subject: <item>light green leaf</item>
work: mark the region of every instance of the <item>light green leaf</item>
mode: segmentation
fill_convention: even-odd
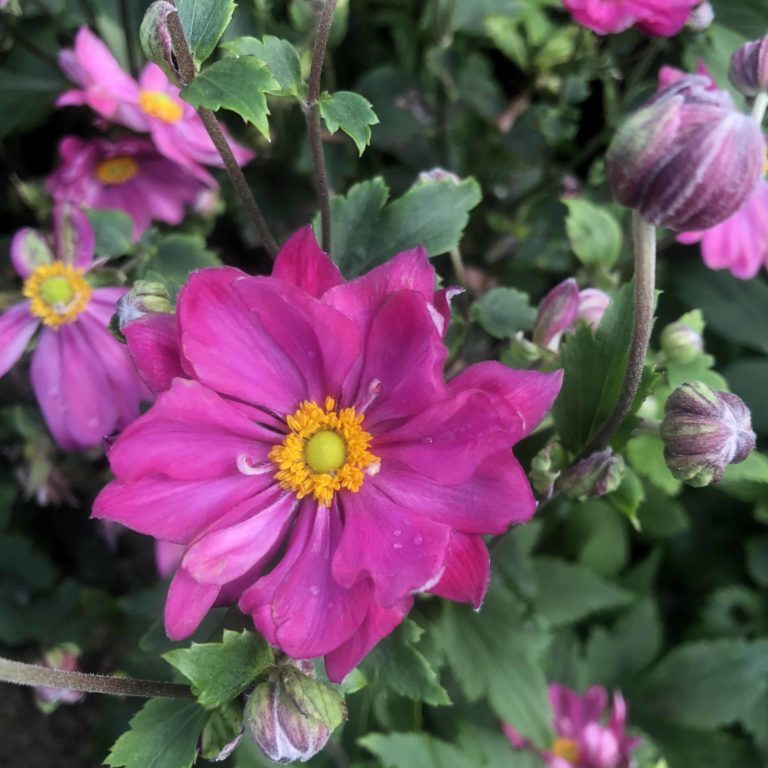
[[[530,304],[530,300],[527,294],[512,288],[504,287],[491,288],[482,298],[473,305],[471,312],[472,319],[479,323],[484,330],[491,335],[499,339],[513,338],[518,331],[530,330],[536,317],[536,311]]]
[[[195,702],[167,699],[150,699],[131,720],[130,729],[116,741],[104,763],[115,768],[190,768],[196,760],[198,740],[208,718],[209,714]]]
[[[340,129],[354,140],[360,157],[371,140],[371,126],[380,122],[367,99],[353,92],[340,91],[332,94],[323,94],[319,101],[319,110],[331,135]]]
[[[621,253],[622,247],[622,234],[620,225],[612,214],[604,207],[599,206],[581,198],[563,199],[568,211],[566,222],[566,229],[572,249],[581,262],[588,268],[601,267],[608,269],[614,266]]]
[[[664,460],[664,446],[659,436],[652,434],[641,434],[631,439],[627,444],[627,454],[630,464],[637,473],[646,478],[655,486],[671,496],[677,495],[682,487],[682,483],[673,477]]]
[[[177,9],[187,41],[196,63],[200,65],[213,53],[219,40],[229,24],[236,6],[234,0],[176,0]]]
[[[252,55],[264,64],[279,86],[277,90],[267,92],[282,96],[298,96],[301,91],[301,76],[299,55],[294,47],[289,41],[268,35],[261,40],[248,36],[240,37],[222,46],[226,51],[236,56],[243,56]]]
[[[133,238],[133,221],[126,213],[117,210],[88,209],[84,210],[94,230],[95,238],[95,255],[99,258],[110,258],[124,255],[131,249]]]
[[[244,56],[223,59],[208,67],[188,86],[181,91],[181,97],[193,106],[216,110],[223,108],[233,111],[255,126],[263,136],[269,140],[268,108],[265,93],[274,93],[280,86],[263,63],[256,56]]]
[[[378,757],[385,768],[456,768],[477,768],[477,764],[466,756],[455,746],[449,743],[424,734],[408,733],[396,733],[386,734],[371,733],[360,739],[359,744]]]
[[[243,731],[242,707],[236,701],[212,711],[202,733],[200,743],[200,753],[205,760],[216,761],[223,751],[231,749],[231,745],[239,738]]]
[[[192,271],[206,267],[218,266],[222,263],[211,251],[207,250],[205,241],[200,235],[192,234],[174,234],[163,236],[156,244],[156,250],[149,264],[151,270],[161,276],[172,294],[176,293],[185,282]]]
[[[210,708],[227,703],[244,691],[273,661],[272,654],[267,644],[259,635],[245,630],[240,633],[224,630],[222,643],[192,644],[190,648],[174,650],[164,654],[163,658],[190,680],[199,702],[203,707]]]

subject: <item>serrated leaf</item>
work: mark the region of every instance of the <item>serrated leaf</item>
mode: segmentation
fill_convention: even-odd
[[[268,107],[265,94],[279,90],[279,85],[265,65],[256,56],[243,56],[241,57],[225,58],[211,65],[198,75],[192,83],[181,91],[181,97],[193,106],[216,110],[223,108],[237,113],[246,121],[254,125],[265,138],[269,139]]]
[[[333,135],[339,128],[353,140],[358,150],[361,157],[365,149],[370,144],[371,134],[371,126],[378,124],[379,120],[374,111],[370,102],[360,95],[352,92],[341,91],[322,95],[319,101],[319,108],[328,130]]]
[[[190,648],[173,650],[164,654],[163,658],[189,679],[199,702],[203,707],[210,708],[227,703],[243,692],[273,661],[271,650],[262,637],[246,630],[239,633],[224,629],[222,643],[192,644]]]
[[[234,0],[176,0],[176,5],[188,45],[193,54],[195,62],[199,65],[205,61],[214,51],[219,40],[229,24],[236,6]]]
[[[173,233],[163,237],[158,241],[155,252],[150,263],[153,272],[158,273],[173,295],[186,281],[190,273],[194,270],[214,266],[218,266],[222,263],[211,251],[207,250],[205,240],[199,235]]]
[[[130,721],[130,729],[116,741],[104,763],[115,768],[190,768],[196,760],[198,739],[210,715],[195,702],[167,699],[150,699]]]
[[[358,743],[379,758],[384,768],[447,768],[476,768],[477,764],[461,753],[460,749],[449,743],[424,734],[406,733],[379,734],[372,733],[361,738]]]
[[[536,311],[530,304],[530,300],[527,294],[512,288],[504,287],[498,287],[492,289],[485,294],[473,305],[472,316],[488,334],[500,339],[506,339],[513,338],[518,331],[530,330],[536,317]]]
[[[617,608],[627,604],[633,600],[632,594],[597,575],[588,568],[550,557],[539,557],[534,559],[534,570],[538,585],[537,595],[534,601],[537,613],[553,625],[558,626],[576,622],[594,613]]]
[[[566,229],[572,249],[581,262],[588,268],[601,267],[608,269],[614,266],[621,253],[622,247],[622,235],[621,228],[615,218],[606,208],[594,204],[582,198],[574,198],[562,200],[568,210],[566,221]]]
[[[133,220],[126,213],[117,210],[95,209],[86,209],[85,213],[94,230],[95,240],[95,254],[97,258],[110,258],[123,255],[131,249],[133,238]]]
[[[299,55],[294,47],[289,41],[268,35],[261,40],[254,37],[244,36],[224,44],[223,48],[228,52],[236,56],[253,56],[263,63],[279,86],[275,91],[268,91],[274,95],[289,96],[299,96],[301,89],[301,76]]]

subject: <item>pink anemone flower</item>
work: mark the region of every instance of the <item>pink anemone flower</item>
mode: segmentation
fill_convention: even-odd
[[[222,161],[194,108],[179,97],[179,90],[156,64],[149,63],[145,65],[138,82],[122,70],[105,44],[87,28],[83,27],[77,33],[74,49],[61,51],[58,62],[66,74],[80,88],[67,91],[58,98],[57,106],[87,105],[102,117],[138,132],[148,132],[158,151],[167,158],[185,167],[203,181],[209,181],[210,177],[200,164],[221,167]],[[255,157],[253,152],[229,138],[237,162],[242,166]]]
[[[134,224],[134,239],[138,239],[154,220],[176,225],[184,219],[185,205],[195,205],[206,190],[205,185],[190,171],[158,153],[151,142],[143,138],[125,138],[114,142],[103,139],[82,139],[72,135],[61,140],[59,147],[60,164],[47,180],[46,187],[57,202],[72,202],[85,207],[121,210],[130,216]]]
[[[126,289],[117,287],[93,288],[85,277],[93,258],[94,234],[89,222],[80,210],[70,205],[60,205],[54,210],[56,258],[44,236],[34,229],[22,229],[14,236],[11,247],[11,258],[16,271],[24,281],[23,292],[25,299],[0,315],[0,376],[4,375],[19,359],[37,330],[41,329],[31,363],[31,377],[33,390],[51,434],[59,446],[70,451],[99,445],[104,437],[128,425],[137,415],[144,388],[127,351],[107,330],[117,300]]]
[[[310,227],[295,234],[279,253],[271,277],[252,277],[232,268],[211,268],[194,273],[180,293],[176,317],[148,315],[124,326],[130,349],[149,387],[162,391],[154,405],[116,440],[108,456],[116,479],[98,495],[93,513],[159,539],[184,545],[184,555],[170,587],[164,615],[168,635],[179,640],[192,633],[213,604],[236,601],[268,641],[296,660],[324,656],[329,677],[338,682],[407,615],[416,593],[425,591],[480,607],[489,581],[489,555],[481,535],[503,533],[512,523],[528,521],[536,507],[530,486],[510,447],[538,425],[559,391],[562,375],[512,370],[492,361],[474,365],[446,383],[443,377],[449,292],[434,290],[435,274],[422,247],[402,253],[360,278],[345,282],[328,256],[319,249]]]
[[[700,0],[563,0],[563,5],[570,13],[575,22],[601,35],[619,33],[635,25],[648,34],[656,36],[669,37],[678,34],[682,29]]]
[[[613,704],[607,719],[604,721],[608,700],[607,691],[595,685],[581,695],[560,684],[551,684],[549,688],[549,698],[553,713],[553,724],[555,739],[550,749],[539,753],[548,768],[628,768],[631,764],[631,752],[639,745],[639,739],[627,735],[626,730],[627,707],[620,692],[613,693]],[[520,736],[512,725],[504,724],[502,729],[514,748],[538,751],[528,741]]]

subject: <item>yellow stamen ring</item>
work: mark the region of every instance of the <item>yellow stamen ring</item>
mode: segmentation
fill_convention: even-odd
[[[580,751],[578,743],[572,739],[558,737],[555,740],[551,750],[552,754],[565,760],[575,766],[578,762],[580,758]]]
[[[100,162],[95,169],[94,174],[98,181],[104,185],[109,186],[122,184],[134,178],[137,174],[139,170],[139,166],[133,158],[126,156],[119,156]]]
[[[141,91],[138,98],[139,105],[143,112],[148,115],[169,124],[177,123],[183,116],[183,107],[175,101],[167,94],[160,91]]]
[[[274,447],[268,457],[278,467],[275,477],[283,489],[293,491],[299,499],[311,495],[318,504],[327,507],[331,505],[334,493],[343,489],[357,493],[365,479],[365,470],[380,461],[368,450],[373,437],[361,428],[365,415],[356,413],[354,408],[344,408],[337,411],[334,398],[326,397],[323,407],[313,402],[304,401],[295,413],[285,419],[290,431],[281,444]]]
[[[84,278],[82,269],[77,269],[56,261],[51,264],[37,267],[24,283],[22,294],[30,300],[29,312],[40,319],[47,327],[55,328],[74,322],[78,316],[87,306],[92,293],[92,288]]]

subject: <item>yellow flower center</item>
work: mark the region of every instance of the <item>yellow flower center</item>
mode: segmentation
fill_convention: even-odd
[[[74,268],[57,261],[51,264],[37,267],[24,283],[23,295],[31,300],[29,309],[31,314],[41,319],[45,325],[54,329],[73,322],[86,307],[91,297],[92,289],[83,276],[83,270]]]
[[[551,749],[552,754],[569,762],[575,766],[578,762],[580,758],[580,752],[578,744],[575,740],[571,739],[558,737],[555,741]]]
[[[170,124],[177,123],[183,117],[183,110],[182,106],[171,98],[168,94],[157,91],[141,91],[138,98],[139,105],[143,112],[150,116]]]
[[[101,162],[96,166],[95,175],[99,182],[105,185],[117,185],[122,184],[130,180],[136,176],[139,170],[139,166],[133,158],[126,156],[119,156]]]
[[[305,400],[294,414],[287,417],[286,422],[290,431],[281,444],[270,450],[269,459],[279,468],[275,476],[282,488],[294,492],[299,499],[311,495],[318,504],[327,507],[331,505],[334,493],[342,489],[357,492],[363,484],[366,469],[374,467],[380,460],[369,451],[372,436],[361,428],[365,415],[356,413],[354,408],[344,408],[337,411],[335,400],[327,396],[323,406]]]

